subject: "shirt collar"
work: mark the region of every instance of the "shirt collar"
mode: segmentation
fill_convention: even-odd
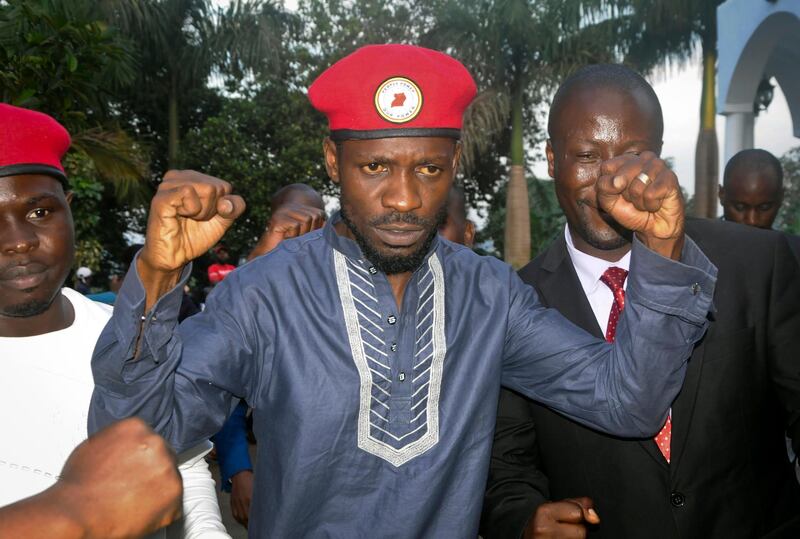
[[[622,258],[615,262],[610,262],[590,255],[579,250],[574,246],[569,229],[567,224],[564,231],[568,253],[571,259],[582,287],[587,295],[595,291],[601,282],[600,278],[609,267],[619,267],[629,271],[631,254],[629,250]]]
[[[340,252],[349,258],[355,260],[360,261],[367,267],[372,264],[366,259],[357,243],[353,240],[338,233],[335,228],[336,224],[342,221],[341,212],[337,210],[326,223],[323,229],[323,235],[325,239],[331,247]],[[437,234],[432,242],[428,252],[425,258],[425,262],[436,251],[441,243]]]

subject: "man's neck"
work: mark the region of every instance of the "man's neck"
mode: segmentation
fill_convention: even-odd
[[[591,245],[570,228],[568,230],[573,244],[576,249],[590,256],[609,262],[615,262],[619,260],[632,249],[629,241],[623,245],[615,249],[606,250],[595,247]]]
[[[0,315],[0,337],[28,337],[40,335],[64,329],[72,325],[75,315],[73,307],[69,300],[59,291],[58,295],[45,311],[37,315],[26,317],[10,317]]]

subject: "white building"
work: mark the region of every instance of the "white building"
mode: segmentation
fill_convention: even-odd
[[[724,157],[726,163],[737,151],[754,147],[754,103],[759,85],[763,79],[769,80],[774,77],[785,97],[791,114],[794,137],[800,137],[800,0],[727,0],[718,7],[718,90],[717,113],[726,116]]]

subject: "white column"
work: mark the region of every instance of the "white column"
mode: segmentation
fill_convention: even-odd
[[[754,112],[730,112],[726,114],[725,133],[725,151],[724,155],[725,159],[723,166],[738,152],[745,149],[750,149],[754,147]]]

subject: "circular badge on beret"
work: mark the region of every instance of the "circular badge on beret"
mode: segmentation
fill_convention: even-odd
[[[419,87],[410,79],[403,77],[393,77],[383,82],[376,91],[374,101],[377,112],[384,119],[393,123],[404,123],[412,120],[418,115],[422,107],[423,97]]]

